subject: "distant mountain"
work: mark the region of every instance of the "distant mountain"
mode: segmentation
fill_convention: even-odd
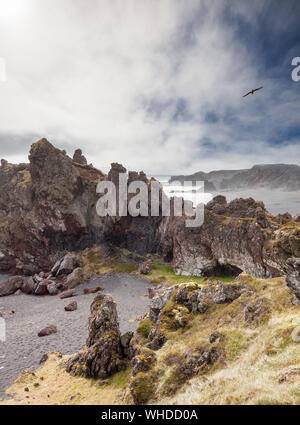
[[[226,170],[212,171],[207,173],[203,172],[197,172],[191,175],[172,176],[169,182],[180,181],[204,181],[206,190],[212,191],[249,189],[260,188],[279,189],[285,191],[293,191],[300,190],[300,166],[296,165],[278,164],[268,164],[266,165],[254,165],[251,169],[231,170]]]

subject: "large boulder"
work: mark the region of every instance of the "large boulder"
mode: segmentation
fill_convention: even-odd
[[[47,286],[47,290],[49,294],[53,296],[58,294],[59,291],[55,282],[50,282]]]
[[[124,361],[117,312],[116,305],[112,298],[108,295],[98,294],[95,298],[91,306],[91,315],[89,319],[89,333],[86,345],[81,351],[70,359],[67,366],[67,371],[75,375],[83,375],[87,377],[100,378],[106,378],[115,372],[120,370],[124,365]]]
[[[0,297],[14,294],[17,290],[21,289],[24,283],[24,279],[20,276],[14,276],[5,281],[0,283]]]
[[[49,286],[52,282],[46,279],[41,279],[43,280],[39,281],[33,291],[33,294],[36,295],[44,295],[48,294],[48,284]]]
[[[64,256],[59,265],[58,269],[56,273],[56,276],[62,275],[66,275],[71,274],[78,264],[77,256],[71,253],[69,253]]]
[[[21,289],[23,293],[28,294],[32,294],[33,291],[36,284],[32,276],[30,276],[24,283]]]
[[[83,270],[80,268],[75,268],[72,273],[68,275],[65,282],[65,286],[69,289],[75,288],[76,287],[82,283],[83,283]]]

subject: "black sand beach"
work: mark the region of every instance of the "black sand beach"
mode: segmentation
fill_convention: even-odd
[[[6,325],[6,343],[0,342],[0,398],[4,398],[6,389],[10,386],[23,369],[34,369],[39,366],[39,362],[43,354],[48,351],[58,351],[64,354],[71,354],[82,348],[88,335],[88,319],[90,312],[90,306],[96,294],[83,295],[83,285],[77,289],[77,297],[62,300],[57,296],[45,296],[41,297],[21,294],[0,298],[0,312],[14,310],[15,314],[5,317]],[[122,333],[130,330],[134,331],[139,323],[135,319],[148,311],[149,300],[145,296],[150,283],[132,274],[113,274],[94,279],[84,285],[84,288],[91,288],[100,284],[104,289],[104,293],[110,293],[117,303],[120,326]],[[57,333],[46,337],[39,338],[37,334],[42,328],[50,324],[57,325]],[[77,300],[78,310],[71,312],[66,312],[63,307],[73,300]],[[0,276],[1,281],[5,280],[6,276]]]

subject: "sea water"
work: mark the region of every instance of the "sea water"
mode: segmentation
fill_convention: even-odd
[[[263,201],[267,210],[271,213],[276,215],[282,213],[288,212],[293,215],[300,214],[300,190],[291,192],[278,190],[264,189],[261,188],[257,189],[249,189],[230,191],[221,191],[209,193],[201,193],[204,189],[200,186],[196,186],[192,189],[198,190],[197,197],[201,202],[206,203],[210,201],[215,195],[222,194],[227,198],[227,202],[237,198],[247,198],[251,197],[258,201]],[[193,200],[194,195],[190,192],[190,188],[183,188],[182,186],[174,185],[169,185],[168,182],[171,177],[170,175],[153,175],[153,177],[160,181],[164,188],[165,193],[169,196],[181,196],[187,200]]]

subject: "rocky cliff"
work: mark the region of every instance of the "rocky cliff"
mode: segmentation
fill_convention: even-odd
[[[104,178],[104,173],[90,166],[77,163],[67,156],[65,152],[53,147],[45,138],[32,145],[29,157],[29,164],[11,165],[2,159],[0,171],[0,224],[1,228],[0,241],[0,270],[7,272],[17,272],[31,274],[35,271],[49,269],[58,253],[71,249],[82,249],[97,242],[101,237],[101,226],[100,219],[96,213],[95,206],[97,200],[96,187],[97,182]]]
[[[207,191],[231,190],[252,189],[265,188],[274,189],[278,189],[286,191],[295,191],[300,189],[300,168],[298,165],[276,164],[256,165],[250,169],[238,170],[222,170],[205,173],[200,171],[191,175],[172,176],[169,182],[176,181],[205,181]]]
[[[69,158],[66,153],[52,146],[45,138],[31,146],[28,164],[12,165],[3,160],[0,170],[0,184],[2,189],[0,196],[0,271],[31,275],[38,271],[49,271],[56,260],[68,251],[78,251],[94,245],[107,244],[122,247],[141,254],[158,253],[173,264],[177,274],[201,276],[219,274],[237,274],[244,271],[256,277],[274,277],[288,274],[287,282],[299,297],[300,224],[288,214],[275,216],[268,213],[263,204],[252,199],[236,199],[228,204],[225,197],[219,195],[206,205],[204,212],[204,223],[201,227],[189,228],[185,226],[185,216],[176,217],[172,213],[170,217],[162,217],[160,200],[158,216],[121,216],[100,218],[96,212],[96,203],[100,196],[96,192],[97,183],[103,180],[109,180],[115,183],[118,191],[118,181],[119,173],[126,173],[126,169],[120,164],[113,164],[107,176],[92,166],[87,164],[80,150],[76,151],[73,159]],[[143,172],[128,172],[128,184],[136,179],[147,183],[149,199],[151,194],[151,183]],[[161,196],[165,196],[161,188]]]

